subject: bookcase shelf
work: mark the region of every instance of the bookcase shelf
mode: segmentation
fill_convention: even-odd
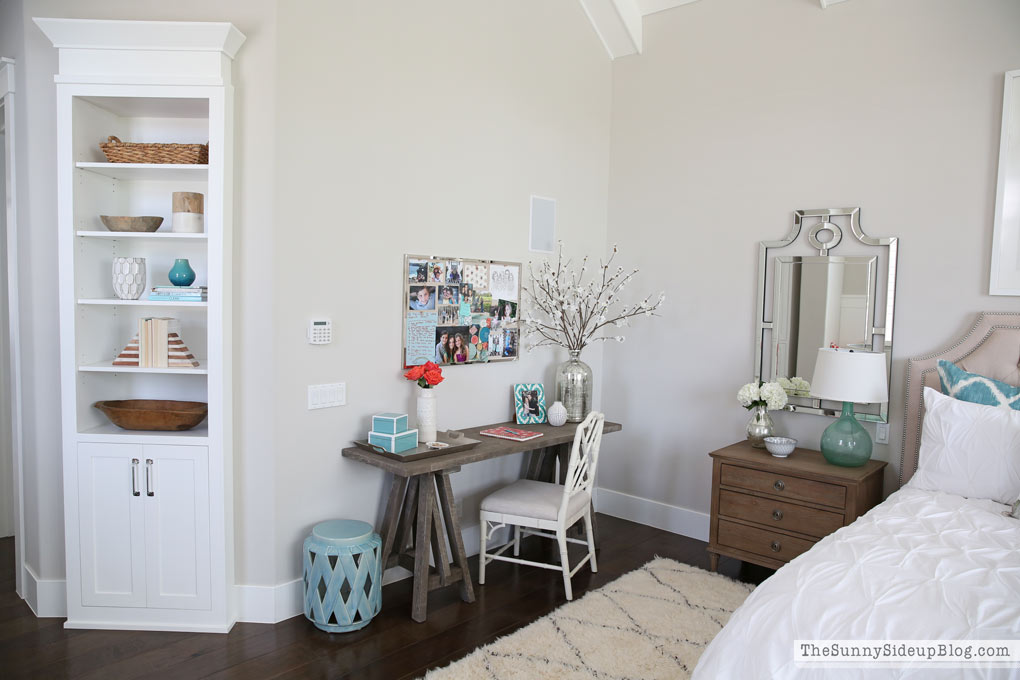
[[[208,235],[204,233],[185,233],[163,232],[127,232],[93,231],[80,230],[76,232],[77,236],[82,237],[117,240],[122,239],[145,239],[168,240],[208,240]]]
[[[207,363],[205,359],[197,358],[200,366],[192,368],[164,368],[121,366],[114,366],[112,358],[100,362],[85,364],[79,364],[78,371],[85,372],[130,373],[169,374],[192,375],[208,375]]]
[[[208,307],[208,301],[155,301],[143,299],[135,300],[126,300],[114,298],[80,298],[77,302],[81,305],[133,306],[168,307]]]
[[[81,170],[96,173],[113,179],[133,181],[138,180],[177,181],[207,181],[209,174],[209,166],[205,164],[151,164],[129,163],[87,162],[77,162],[76,167]]]
[[[207,444],[209,439],[209,431],[207,422],[191,430],[178,432],[125,430],[109,423],[97,426],[78,433],[78,439],[83,442],[98,443],[106,442],[175,445],[198,445]]]

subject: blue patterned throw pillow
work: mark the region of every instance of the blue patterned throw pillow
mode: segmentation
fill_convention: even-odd
[[[937,364],[943,394],[947,395],[963,401],[990,406],[1011,408],[1020,411],[1020,388],[1007,383],[965,371],[949,361],[941,360]]]

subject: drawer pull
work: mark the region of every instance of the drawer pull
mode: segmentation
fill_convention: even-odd
[[[785,483],[781,480],[776,480],[773,486],[775,490],[779,491],[783,491],[785,488]]]
[[[770,547],[772,551],[777,553],[780,552],[781,548],[781,544],[777,541],[772,541]]]
[[[772,511],[772,518],[776,521],[781,521],[783,518],[783,514],[782,510],[778,509]]]

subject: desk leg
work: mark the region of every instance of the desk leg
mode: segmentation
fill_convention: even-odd
[[[381,558],[381,563],[384,569],[389,559],[396,537],[400,512],[408,482],[406,477],[394,476],[392,482],[389,496],[384,514],[381,530],[382,541]]]
[[[434,474],[418,475],[417,518],[415,530],[415,543],[412,612],[412,619],[418,622],[424,622],[427,617],[427,603],[429,588],[429,560],[433,504],[435,491]]]
[[[442,516],[440,512],[437,498],[433,495],[432,506],[432,524],[431,528],[433,561],[439,576],[439,587],[445,587],[451,583],[451,577],[450,560],[446,543],[446,536],[444,532]]]
[[[441,471],[437,476],[438,492],[455,561],[461,572],[461,596],[463,601],[470,603],[475,602],[475,595],[462,535],[456,510],[450,477],[450,471]]]

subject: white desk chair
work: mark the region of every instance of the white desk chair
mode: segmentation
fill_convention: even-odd
[[[604,424],[604,414],[591,412],[577,428],[571,451],[564,485],[532,480],[520,480],[488,496],[482,501],[480,515],[481,535],[479,563],[479,584],[485,584],[485,564],[494,560],[523,564],[562,571],[567,600],[572,600],[571,578],[586,562],[590,562],[592,572],[597,572],[597,568],[591,518],[591,498]],[[559,545],[560,565],[518,559],[521,534],[531,534],[556,539]],[[515,528],[514,539],[496,552],[486,553],[488,540],[497,529],[508,524]],[[567,542],[588,544],[588,555],[571,570],[568,563]],[[567,537],[566,530],[583,517],[585,524],[586,541]],[[512,545],[515,557],[501,555]]]

